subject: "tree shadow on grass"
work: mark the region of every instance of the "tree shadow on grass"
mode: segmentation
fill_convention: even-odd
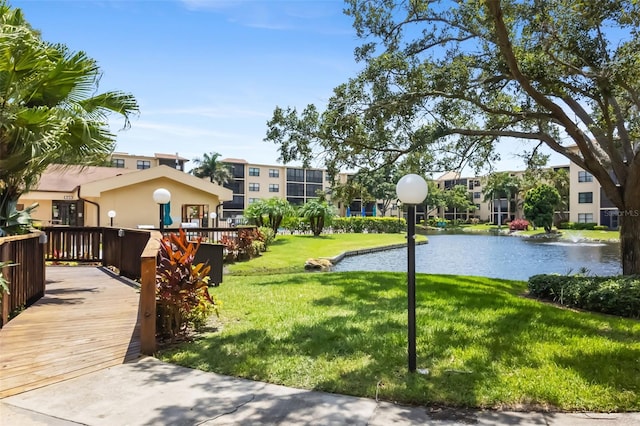
[[[280,285],[287,289],[315,280],[333,295],[309,300],[310,309],[324,309],[322,316],[311,323],[291,318],[292,323],[285,332],[259,328],[234,333],[209,335],[196,343],[197,347],[175,357],[178,362],[225,374],[284,384],[293,376],[309,374],[305,381],[309,389],[372,397],[377,394],[383,399],[415,404],[444,404],[453,406],[480,407],[510,406],[525,401],[534,404],[571,407],[572,403],[548,393],[522,388],[517,395],[501,391],[507,376],[519,373],[522,368],[535,370],[554,362],[562,369],[581,372],[587,386],[609,386],[636,396],[640,374],[630,374],[604,377],[585,371],[590,363],[614,363],[630,372],[637,371],[638,349],[623,347],[640,339],[640,328],[629,327],[630,322],[599,315],[571,312],[518,296],[523,287],[522,283],[471,277],[418,275],[416,305],[418,367],[427,366],[431,371],[427,376],[407,374],[406,277],[400,273],[350,273],[319,274],[311,278],[304,274],[273,277],[260,281],[256,286],[269,286],[271,292],[278,292],[273,286]],[[606,340],[612,348],[593,355],[589,363],[582,364],[582,357],[573,350],[574,339],[584,336]],[[534,349],[541,345],[556,348],[566,346],[566,355],[542,357]],[[330,369],[314,363],[332,365]]]

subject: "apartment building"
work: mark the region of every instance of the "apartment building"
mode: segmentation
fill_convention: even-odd
[[[242,216],[244,209],[254,202],[275,197],[284,198],[292,205],[301,205],[312,199],[317,198],[318,191],[327,191],[330,187],[330,178],[325,170],[316,168],[305,168],[276,165],[253,164],[241,159],[227,158],[220,161],[229,166],[233,180],[224,186],[233,191],[233,200],[224,203],[224,211],[222,219],[231,219]]]
[[[325,169],[250,163],[243,159],[227,158],[220,161],[229,166],[233,180],[224,186],[232,192],[232,199],[216,207],[215,212],[220,221],[242,217],[245,208],[256,201],[276,197],[285,198],[293,205],[302,205],[310,199],[316,198],[319,190],[330,194],[330,177]],[[417,219],[422,220],[432,217],[441,217],[451,220],[457,219],[466,221],[472,219],[497,223],[499,214],[501,223],[523,217],[522,202],[517,196],[486,199],[485,189],[488,176],[463,176],[455,172],[447,172],[434,180],[440,189],[448,190],[460,184],[467,188],[469,198],[476,207],[474,211],[466,211],[428,206],[417,206]],[[569,220],[573,222],[592,222],[615,229],[619,226],[617,210],[603,193],[599,184],[593,176],[575,164],[552,167],[554,170],[565,169],[569,171],[570,179]],[[116,152],[111,157],[113,167],[132,169],[145,169],[165,165],[184,171],[187,159],[175,154],[163,154],[157,153],[152,156],[142,156]],[[382,202],[365,202],[357,197],[348,205],[336,204],[340,216],[383,216]],[[384,216],[401,217],[403,213],[402,205],[392,203],[384,212]],[[336,177],[339,182],[345,183],[353,174],[341,173]],[[508,171],[512,177],[523,177],[524,170]],[[205,210],[197,216],[207,217]]]
[[[618,229],[619,223],[618,210],[605,195],[599,183],[592,174],[573,163],[570,164],[570,202],[569,221],[579,223],[594,223],[614,229]]]
[[[168,154],[156,153],[152,156],[134,155],[122,152],[114,152],[111,156],[111,167],[142,170],[163,165],[168,166],[184,172],[185,170],[185,163],[190,160],[179,156],[178,153],[172,154]]]

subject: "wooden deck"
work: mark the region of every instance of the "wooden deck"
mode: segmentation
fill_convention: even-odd
[[[138,358],[140,351],[138,316],[139,292],[121,280],[96,267],[47,267],[46,272],[47,283],[44,297],[0,329],[0,399],[9,396],[76,377]]]

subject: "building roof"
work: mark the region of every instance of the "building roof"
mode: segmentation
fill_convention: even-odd
[[[174,160],[177,159],[183,161],[190,161],[189,159],[182,157],[181,157],[177,154],[179,153],[173,154],[155,153],[154,156],[156,158],[166,159],[170,159]]]
[[[62,192],[71,192],[80,185],[138,171],[134,169],[129,169],[109,167],[66,165],[50,165],[41,176],[37,186],[31,191]]]
[[[246,160],[242,159],[229,158],[225,158],[225,159],[220,160],[220,162],[225,163],[233,163],[248,164],[248,162]]]
[[[172,180],[218,197],[222,201],[230,201],[234,198],[231,190],[205,180],[164,165],[142,170],[133,170],[133,174],[114,176],[98,181],[88,182],[82,185],[82,194],[86,197],[99,197],[103,192],[125,187],[143,182],[164,178]]]

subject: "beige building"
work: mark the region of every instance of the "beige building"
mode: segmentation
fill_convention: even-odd
[[[142,170],[111,167],[52,166],[43,174],[37,187],[20,197],[19,204],[25,207],[37,202],[39,206],[32,215],[36,222],[46,225],[93,226],[110,225],[126,228],[147,227],[159,227],[160,207],[154,200],[152,195],[156,189],[163,188],[170,192],[169,215],[175,227],[183,223],[191,223],[201,226],[209,226],[211,216],[224,202],[232,199],[232,194],[230,190],[165,165],[160,165]]]
[[[114,152],[111,156],[111,167],[120,168],[142,170],[163,165],[174,168],[181,171],[185,171],[185,163],[190,160],[179,156],[178,153],[174,154],[168,154],[156,153],[152,156],[134,155],[121,152]]]
[[[618,229],[618,210],[610,201],[603,192],[599,183],[591,173],[586,171],[572,162],[570,168],[570,204],[569,221],[579,223],[594,223],[614,229]]]
[[[244,160],[228,158],[220,161],[230,166],[233,180],[226,185],[233,193],[232,200],[224,203],[223,219],[233,219],[242,216],[244,209],[254,202],[275,197],[287,199],[291,205],[302,205],[310,199],[317,198],[317,191],[327,191],[329,187],[329,177],[324,169],[312,168],[301,168],[277,165],[251,164]]]

